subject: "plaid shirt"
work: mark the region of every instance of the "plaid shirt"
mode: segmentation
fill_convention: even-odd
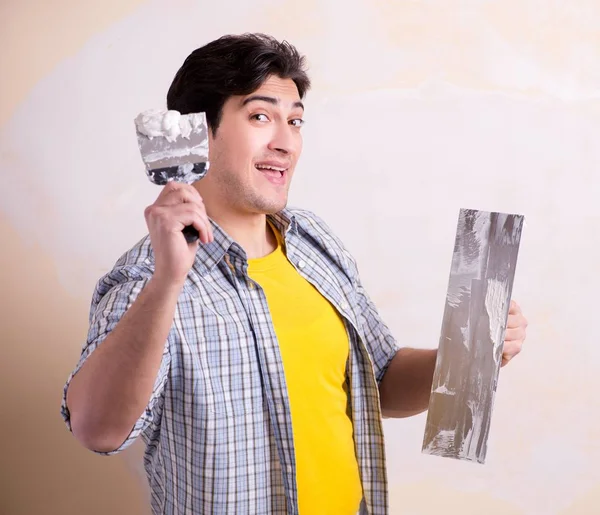
[[[233,514],[237,515],[298,514],[298,503],[292,423],[282,361],[263,289],[247,275],[247,259],[243,249],[214,224],[214,241],[198,248],[197,256],[180,295],[150,402],[123,444],[107,456],[121,451],[141,435],[147,446],[144,461],[151,492],[153,514]],[[314,285],[342,315],[349,335],[350,349],[347,367],[355,447],[363,489],[360,514],[388,514],[387,478],[378,385],[398,346],[361,285],[355,261],[322,220],[307,211],[287,209],[269,218],[284,238],[287,257],[301,275]],[[110,332],[152,276],[154,260],[148,236],[121,257],[112,270],[98,282],[92,301],[89,334],[79,362],[65,385],[61,412],[69,430],[69,416],[65,392],[73,375]]]

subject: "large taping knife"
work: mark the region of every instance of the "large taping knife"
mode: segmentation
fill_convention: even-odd
[[[437,357],[422,448],[422,453],[485,464],[493,407],[502,357],[504,338],[524,220],[522,215],[466,209],[460,209]]]

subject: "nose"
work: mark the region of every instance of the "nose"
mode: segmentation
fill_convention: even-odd
[[[286,122],[277,123],[269,145],[269,149],[277,153],[284,155],[288,155],[297,150],[298,144],[298,134],[294,132],[294,128]]]

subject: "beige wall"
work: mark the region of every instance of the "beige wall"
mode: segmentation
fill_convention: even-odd
[[[144,231],[143,208],[158,192],[144,177],[131,121],[140,110],[163,105],[166,88],[180,63],[192,49],[223,33],[261,30],[293,41],[309,58],[315,88],[308,97],[305,149],[291,201],[315,210],[328,220],[354,251],[370,291],[401,343],[423,347],[437,345],[458,208],[467,207],[524,213],[527,219],[514,292],[531,322],[526,352],[501,373],[486,466],[477,466],[419,454],[425,418],[385,421],[392,513],[425,513],[583,515],[597,513],[600,505],[600,418],[595,384],[600,357],[596,325],[600,253],[600,67],[600,5],[594,0],[551,2],[539,0],[468,1],[458,2],[404,0],[205,2],[187,0],[54,2],[4,0],[0,6],[0,336],[1,348],[0,515],[146,513],[144,493],[135,472],[138,449],[122,457],[102,458],[83,450],[65,430],[59,414],[61,389],[85,338],[90,297],[95,282]]]

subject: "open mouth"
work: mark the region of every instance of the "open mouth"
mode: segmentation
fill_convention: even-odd
[[[259,164],[261,163],[255,165],[256,169],[263,173],[269,177],[276,178],[282,178],[287,170],[287,167],[268,164]]]

